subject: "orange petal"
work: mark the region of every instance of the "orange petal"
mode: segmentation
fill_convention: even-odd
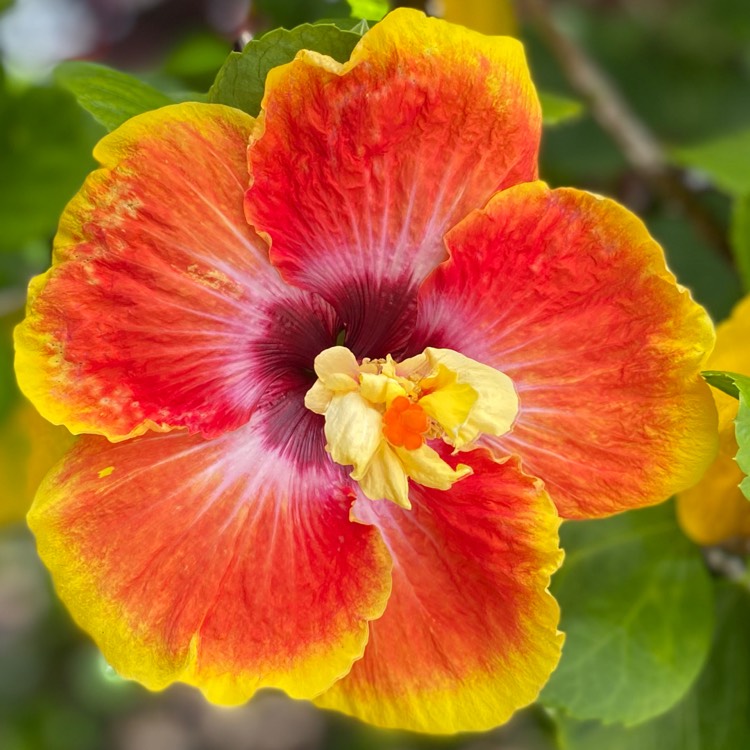
[[[557,542],[558,519],[552,504],[537,481],[522,474],[515,460],[497,464],[485,450],[461,454],[475,472],[444,492],[413,485],[410,494],[413,510],[406,512],[391,503],[369,503],[358,500],[354,510],[364,521],[378,525],[394,559],[393,590],[385,615],[371,626],[371,636],[363,660],[356,662],[350,674],[317,699],[318,705],[342,711],[376,725],[434,733],[485,730],[503,723],[517,709],[533,701],[559,660],[562,637],[556,630],[560,611],[547,589],[551,574],[562,561]],[[447,447],[442,456],[451,461]]]
[[[483,211],[475,212],[446,237],[452,257],[423,286],[417,334],[411,348],[415,353],[427,346],[451,348],[509,375],[517,390],[521,407],[512,431],[502,438],[486,438],[500,454],[518,453],[526,470],[542,479],[564,518],[592,517],[659,502],[696,482],[715,455],[717,446],[716,411],[708,388],[699,375],[715,339],[710,319],[667,270],[662,251],[635,216],[610,200],[572,189],[551,190],[541,183],[529,183],[500,192]]]
[[[278,453],[269,453],[253,424],[211,441],[177,432],[146,436],[113,445],[99,437],[84,437],[43,484],[28,518],[42,558],[51,571],[58,592],[78,623],[91,634],[117,672],[157,690],[178,679],[199,687],[210,700],[223,704],[240,704],[262,687],[276,687],[298,698],[312,698],[348,671],[352,662],[362,654],[368,634],[368,621],[381,615],[390,589],[390,559],[376,529],[349,521],[350,498],[349,482],[333,463],[302,469]]]
[[[247,181],[246,146],[253,119],[229,107],[191,103],[167,107],[133,118],[101,141],[94,152],[103,167],[92,174],[66,209],[55,242],[54,268],[32,281],[27,319],[17,330],[17,372],[22,389],[46,418],[75,432],[100,433],[114,440],[156,429],[184,426],[211,436],[245,423],[268,383],[278,377],[274,354],[291,333],[296,336],[294,358],[306,354],[306,366],[320,350],[331,345],[334,333],[326,331],[320,302],[312,302],[309,295],[286,288],[268,261],[266,246],[246,224],[242,202]]]
[[[737,400],[717,390],[713,391],[719,414],[720,449],[718,457],[698,483],[678,496],[678,518],[685,533],[699,544],[714,544],[733,538],[750,538],[750,503],[740,490],[739,485],[744,476],[735,460],[738,448],[734,423],[739,405]],[[730,318],[718,326],[716,346],[707,364],[707,370],[725,370],[740,373],[750,373],[750,296],[746,296],[735,308]]]
[[[253,184],[246,197],[248,221],[271,239],[271,259],[289,281],[323,295],[348,323],[346,345],[359,357],[382,357],[397,350],[412,323],[415,287],[446,255],[442,235],[472,209],[482,206],[497,189],[535,178],[542,117],[520,43],[510,38],[484,36],[406,8],[391,13],[365,35],[344,66],[314,52],[301,52],[293,63],[275,68],[268,76],[263,108],[248,155]]]

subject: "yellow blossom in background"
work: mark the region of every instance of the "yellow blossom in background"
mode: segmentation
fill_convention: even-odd
[[[39,415],[35,408],[25,400],[20,399],[0,425],[0,521],[0,527],[23,520],[39,485],[47,472],[65,453],[75,440],[66,428],[53,425]]]
[[[53,425],[39,415],[37,411],[8,381],[12,379],[10,353],[12,330],[22,317],[22,309],[0,317],[0,372],[0,381],[7,382],[12,390],[0,416],[0,528],[10,524],[23,521],[34,497],[36,490],[47,472],[73,444],[74,439],[66,428]]]
[[[508,35],[513,36],[517,35],[518,26],[513,3],[509,0],[435,0],[437,14],[452,22],[492,35]]]
[[[738,448],[735,436],[734,420],[737,415],[739,403],[736,399],[716,389],[712,389],[719,413],[720,449],[719,455],[698,484],[678,496],[678,518],[685,533],[699,544],[713,544],[734,538],[750,538],[750,504],[738,487],[744,476],[735,460]],[[708,362],[708,369],[729,371],[746,374],[750,371],[750,296],[749,294],[735,308],[730,318],[718,326],[716,347]]]

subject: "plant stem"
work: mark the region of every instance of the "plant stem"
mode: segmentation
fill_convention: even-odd
[[[586,101],[594,118],[616,143],[633,169],[645,179],[668,200],[677,203],[696,229],[713,248],[727,260],[734,262],[724,228],[686,185],[682,179],[681,173],[670,166],[664,148],[656,137],[636,114],[598,64],[570,37],[559,29],[546,0],[521,0],[521,5],[559,63],[572,88]]]

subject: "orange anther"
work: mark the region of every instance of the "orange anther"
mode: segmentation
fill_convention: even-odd
[[[412,405],[408,398],[404,396],[397,396],[393,401],[389,410],[397,413],[406,411]]]
[[[429,428],[429,419],[422,407],[403,396],[397,396],[383,415],[383,432],[386,438],[392,445],[412,450],[419,448],[424,443],[424,434]]]
[[[404,427],[407,431],[421,434],[427,431],[429,427],[429,420],[428,416],[420,406],[416,404],[412,407],[402,412],[401,420]]]

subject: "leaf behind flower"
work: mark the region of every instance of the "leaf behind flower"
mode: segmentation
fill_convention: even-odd
[[[75,96],[79,104],[110,132],[127,120],[136,115],[174,103],[172,98],[135,77],[100,64],[81,61],[71,61],[60,64],[55,71],[56,81]]]
[[[253,116],[259,115],[267,75],[272,68],[291,62],[299,51],[304,49],[311,50],[327,55],[342,63],[348,60],[352,51],[361,37],[357,31],[345,30],[332,24],[304,24],[291,29],[276,29],[250,41],[241,52],[232,52],[220,70],[209,92],[208,102],[224,104],[240,109]]]
[[[561,709],[577,719],[597,719],[606,723],[637,724],[666,711],[685,695],[700,671],[709,650],[713,623],[712,588],[698,549],[685,538],[677,527],[672,507],[668,503],[603,519],[565,523],[561,529],[561,541],[567,555],[564,565],[554,577],[551,589],[562,607],[561,629],[567,634],[562,659],[541,695],[542,704]]]
[[[750,376],[726,371],[704,371],[703,376],[710,385],[739,400],[739,407],[735,423],[735,429],[736,439],[739,447],[736,460],[742,472],[746,475],[740,486],[741,491],[750,501]]]

